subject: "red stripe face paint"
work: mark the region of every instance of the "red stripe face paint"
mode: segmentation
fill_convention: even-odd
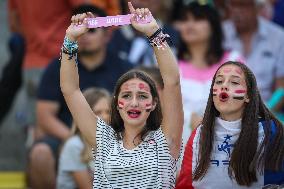
[[[247,93],[246,92],[246,90],[235,90],[234,93],[241,94]]]
[[[240,100],[244,100],[246,92],[246,90],[240,89],[236,90],[235,90],[233,95],[233,99]]]

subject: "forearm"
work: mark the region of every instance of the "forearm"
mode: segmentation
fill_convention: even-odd
[[[79,87],[79,80],[78,69],[76,59],[76,54],[78,51],[78,45],[74,42],[78,40],[80,37],[88,32],[88,26],[87,22],[85,18],[92,18],[95,16],[89,12],[87,13],[79,14],[72,16],[71,20],[72,22],[66,31],[66,37],[63,44],[62,48],[62,52],[60,72],[60,87],[67,105],[73,117],[74,121],[80,130],[87,140],[91,145],[96,146],[96,128],[97,118],[90,106],[86,100]]]
[[[89,172],[90,171],[87,170],[83,171],[76,171],[72,172],[72,175],[79,189],[88,189],[92,188],[92,177]]]
[[[78,68],[76,64],[76,59],[77,57],[75,55],[71,57],[69,55],[62,52],[61,60],[60,75],[60,84],[61,90],[64,95],[68,95],[72,94],[77,90],[79,89],[79,81]],[[72,40],[74,39],[69,39]]]
[[[53,136],[62,140],[63,140],[67,139],[70,135],[70,130],[67,126],[67,125],[62,122],[62,121],[55,117],[50,115],[51,116],[47,116],[44,118],[40,118],[38,122],[38,124],[46,134]]]
[[[171,49],[168,45],[168,44],[163,48],[165,49],[159,49],[156,47],[154,47],[154,50],[157,61],[163,80],[165,87],[168,85],[175,85],[179,84],[180,80],[179,71],[176,59]]]

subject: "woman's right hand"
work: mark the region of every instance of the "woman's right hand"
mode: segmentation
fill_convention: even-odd
[[[89,12],[81,14],[73,15],[71,19],[71,23],[67,30],[66,31],[66,35],[69,39],[69,40],[73,41],[77,41],[80,36],[84,34],[89,30],[87,22],[88,21],[84,18],[92,18],[96,17],[90,12]]]

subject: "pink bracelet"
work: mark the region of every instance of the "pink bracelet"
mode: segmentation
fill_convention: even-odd
[[[118,26],[131,24],[130,19],[131,19],[133,15],[131,14],[127,14],[129,15],[122,15],[112,16],[102,17],[90,18],[86,18],[88,24],[88,28],[108,27],[111,26]],[[138,23],[150,23],[152,20],[152,16],[149,16],[144,18],[140,17],[137,17],[136,19]]]

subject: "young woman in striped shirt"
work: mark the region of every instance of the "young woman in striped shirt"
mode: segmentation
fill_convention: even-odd
[[[62,51],[60,75],[61,79],[60,84],[64,97],[73,117],[81,132],[92,146],[96,146],[95,157],[95,171],[94,175],[93,188],[159,188],[164,189],[173,188],[175,184],[175,175],[176,163],[180,153],[181,140],[183,120],[183,113],[180,86],[180,80],[178,68],[175,58],[165,40],[168,36],[162,33],[157,24],[154,17],[150,23],[141,23],[137,21],[147,16],[152,17],[150,11],[146,8],[134,9],[129,2],[130,12],[134,15],[131,20],[131,24],[135,29],[149,37],[154,50],[164,83],[164,88],[162,92],[163,102],[163,111],[161,111],[161,106],[157,91],[154,83],[147,74],[139,71],[131,71],[126,73],[118,80],[115,88],[111,106],[111,117],[109,126],[94,114],[83,96],[79,88],[79,79],[76,64],[76,40],[88,31],[85,18],[94,16],[90,13],[76,15],[72,17],[72,23],[66,31],[66,40],[63,45]]]

